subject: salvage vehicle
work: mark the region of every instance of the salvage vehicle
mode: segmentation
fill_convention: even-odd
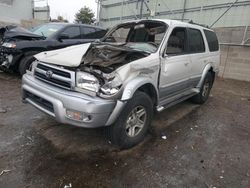
[[[44,51],[54,50],[70,46],[84,43],[88,43],[97,39],[101,38],[105,35],[107,31],[99,27],[81,24],[55,23],[49,23],[47,24],[43,24],[29,30],[27,30],[21,27],[13,26],[9,26],[0,29],[0,36],[2,41],[0,48],[0,69],[4,71],[18,71],[21,75],[25,74],[27,69],[29,69],[31,64],[34,60],[34,55]]]
[[[22,93],[23,101],[31,104],[46,113],[54,117],[58,122],[86,128],[94,128],[104,126],[110,141],[121,148],[131,148],[143,140],[150,126],[154,112],[160,112],[165,109],[189,98],[195,103],[202,104],[208,99],[218,68],[220,57],[220,51],[216,35],[211,29],[198,25],[172,20],[138,20],[118,25],[111,29],[101,41],[69,47],[64,49],[41,53],[35,56],[35,60],[30,71],[22,77]]]

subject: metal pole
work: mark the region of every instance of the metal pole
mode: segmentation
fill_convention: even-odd
[[[233,5],[239,1],[240,0],[236,0],[235,2],[231,4],[229,8],[220,16],[219,17],[219,18],[214,21],[213,24],[212,23],[210,27],[213,27],[225,14],[231,9]]]
[[[246,26],[245,29],[242,41],[241,45],[242,43],[242,45],[246,43],[249,39],[245,40],[247,33],[249,25],[249,21],[248,21]]]
[[[96,1],[97,5],[97,24],[100,25],[100,18],[101,6],[101,2],[100,1],[102,0],[98,0]]]
[[[139,18],[142,19],[143,9],[144,0],[141,0],[140,14]]]
[[[203,12],[204,0],[201,1],[201,7],[200,14],[201,16]]]
[[[183,22],[185,13],[186,5],[186,0],[184,0],[183,9],[182,17],[181,19]]]
[[[174,14],[172,10],[172,9],[169,8],[167,4],[167,2],[166,4],[164,0],[162,2],[167,8],[170,12],[172,16]]]
[[[122,0],[122,8],[121,12],[120,21],[122,21],[123,17],[124,5],[124,0]]]

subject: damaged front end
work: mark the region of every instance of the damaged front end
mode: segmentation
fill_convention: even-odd
[[[42,36],[36,35],[25,29],[20,27],[10,25],[5,27],[0,28],[0,70],[6,71],[10,71],[10,67],[21,57],[22,51],[18,45],[19,41],[31,41],[44,39],[44,37]]]
[[[150,53],[142,51],[132,49],[127,46],[129,44],[119,44],[113,45],[115,44],[99,43],[93,43],[87,52],[83,57],[81,64],[77,70],[76,75],[76,86],[81,91],[85,89],[97,94],[102,97],[111,97],[117,94],[121,88],[124,81],[120,74],[116,70],[120,67],[134,61],[147,57]]]
[[[4,44],[0,46],[0,70],[7,71],[8,71],[13,61],[20,55],[20,51],[14,47],[4,46]]]
[[[102,41],[64,48],[64,49],[41,53],[35,56],[38,61],[67,70],[73,71],[74,77],[74,83],[71,87],[72,90],[78,91],[89,95],[102,97],[103,98],[113,98],[113,99],[121,97],[123,89],[131,80],[143,76],[151,79],[155,86],[157,83],[157,78],[159,70],[159,54],[157,52],[166,32],[167,26],[164,22],[145,20],[142,21],[120,24],[109,32]],[[43,75],[43,79],[47,79],[45,74],[49,69],[42,70]],[[61,77],[54,76],[56,77],[61,79]]]

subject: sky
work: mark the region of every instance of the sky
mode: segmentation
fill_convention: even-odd
[[[76,13],[81,8],[85,6],[90,7],[88,8],[92,9],[96,16],[97,9],[97,5],[95,2],[95,0],[48,0],[48,3],[50,7],[50,14],[52,19],[56,19],[59,15],[72,22],[74,21],[74,17]],[[39,2],[34,5],[38,6],[42,6],[46,3],[42,2]],[[43,0],[45,1],[47,0]]]

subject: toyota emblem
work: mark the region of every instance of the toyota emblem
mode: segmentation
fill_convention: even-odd
[[[48,78],[52,78],[53,72],[52,70],[48,70],[46,73],[46,77]]]

